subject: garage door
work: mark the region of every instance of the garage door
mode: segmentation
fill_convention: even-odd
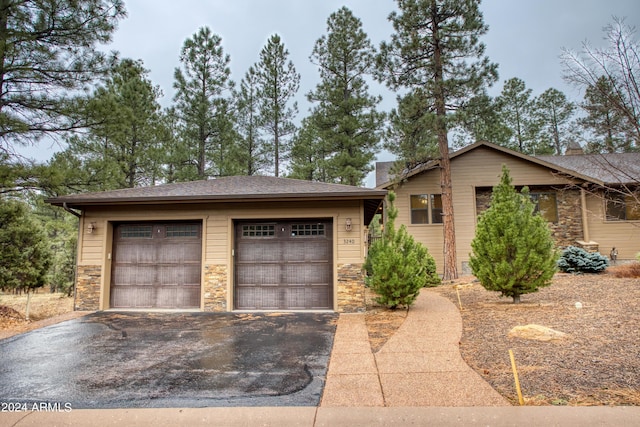
[[[119,224],[114,227],[114,240],[110,307],[115,308],[200,308],[201,258],[202,250],[201,223],[191,222],[175,223],[151,223]]]
[[[321,221],[300,220],[302,221],[254,222],[236,222],[235,267],[235,308],[255,310],[290,310],[333,309],[333,265],[332,222],[327,220]]]

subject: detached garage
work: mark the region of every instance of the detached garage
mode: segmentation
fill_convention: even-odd
[[[80,310],[137,309],[192,309],[206,311],[261,310],[329,310],[355,312],[364,310],[364,286],[362,270],[368,225],[380,208],[387,191],[272,177],[243,176],[157,186],[64,196],[47,200],[80,218],[75,307]]]

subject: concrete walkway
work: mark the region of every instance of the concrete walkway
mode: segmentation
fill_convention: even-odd
[[[364,314],[343,314],[339,318],[321,407],[416,406],[462,407],[483,406],[509,406],[508,402],[462,360],[458,346],[462,332],[462,321],[459,311],[449,300],[433,292],[426,290],[420,294],[402,325],[378,353],[373,354],[370,347]]]

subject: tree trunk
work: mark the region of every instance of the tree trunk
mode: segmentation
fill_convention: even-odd
[[[27,298],[25,314],[25,318],[28,322],[30,319],[29,320],[30,315],[30,303],[31,293],[29,289],[27,289]]]
[[[441,195],[443,207],[443,235],[444,269],[443,280],[450,280],[458,278],[457,267],[456,244],[452,195],[452,184],[446,120],[447,116],[444,87],[444,73],[439,35],[439,23],[436,18],[438,15],[436,2],[432,2],[432,8],[434,43],[434,66],[436,121],[436,130],[440,155],[440,173]]]
[[[520,295],[515,295],[511,298],[513,298],[513,303],[515,304],[519,304],[520,302]]]

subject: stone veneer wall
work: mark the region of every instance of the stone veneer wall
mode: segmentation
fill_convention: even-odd
[[[565,247],[578,244],[576,242],[583,239],[583,228],[581,210],[580,191],[570,189],[560,190],[549,188],[543,189],[539,188],[535,188],[534,192],[555,192],[557,204],[558,222],[549,224],[554,239],[559,247]],[[476,206],[478,215],[489,207],[491,198],[491,190],[478,190],[476,194]]]
[[[223,312],[227,311],[227,305],[228,297],[227,292],[228,274],[226,265],[205,265],[204,296],[204,311]]]
[[[80,311],[94,311],[99,310],[101,273],[101,266],[91,265],[88,266],[82,265],[77,266],[76,291],[75,296],[74,309]]]
[[[364,312],[366,308],[365,303],[365,294],[364,273],[362,269],[362,264],[339,264],[337,271],[338,282],[337,295],[337,311],[347,313]]]

